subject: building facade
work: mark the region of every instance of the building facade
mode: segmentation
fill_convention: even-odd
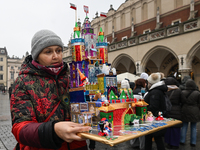
[[[8,71],[7,82],[8,88],[11,86],[12,87],[15,81],[15,80],[18,76],[19,72],[21,68],[21,64],[22,64],[25,58],[26,57],[21,58],[17,58],[11,57],[13,58],[8,58],[8,65],[7,69],[8,67]]]
[[[200,88],[200,69],[199,71],[200,64],[200,0],[130,0],[126,0],[116,11],[111,5],[106,18],[100,17],[96,13],[96,17],[91,22],[95,34],[98,34],[101,26],[108,41],[110,43],[108,51],[108,60],[119,73],[129,72],[140,75],[143,71],[149,73],[156,72],[163,72],[166,76],[173,75],[179,80],[186,75],[190,75],[195,81]]]
[[[64,46],[63,53],[63,61],[67,63],[68,64],[72,62],[72,53],[70,44],[69,43],[67,47]]]
[[[6,91],[7,87],[7,50],[5,46],[4,48],[0,48],[0,90],[1,90],[5,89]]]

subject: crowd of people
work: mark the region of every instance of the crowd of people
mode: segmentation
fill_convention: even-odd
[[[70,121],[70,113],[69,100],[66,103],[66,99],[69,99],[69,91],[68,69],[67,64],[62,59],[63,43],[60,37],[53,32],[48,30],[41,30],[34,34],[31,43],[31,55],[27,56],[23,63],[18,77],[13,87],[8,90],[13,93],[10,97],[12,124],[12,132],[18,142],[15,148],[17,150],[31,149],[36,150],[42,149],[77,150],[81,149],[82,150],[87,149],[86,141],[76,134],[79,132],[90,130],[90,127],[75,123]],[[197,133],[196,128],[196,124],[200,119],[200,93],[194,81],[190,77],[184,78],[184,84],[179,85],[175,78],[171,77],[165,78],[163,73],[157,73],[149,74],[145,73],[142,73],[140,78],[130,85],[126,86],[128,82],[124,82],[123,88],[132,88],[135,97],[138,97],[135,95],[141,95],[141,89],[145,89],[142,96],[149,105],[147,107],[147,111],[151,111],[154,116],[158,116],[161,111],[164,117],[169,117],[182,120],[184,124],[159,131],[139,138],[131,141],[132,146],[137,146],[141,149],[151,150],[152,144],[152,138],[154,138],[158,150],[164,150],[165,148],[163,136],[167,144],[168,148],[178,148],[180,144],[184,144],[187,132],[188,125],[190,122],[191,132],[190,145],[195,147]],[[164,108],[165,110],[164,96],[166,93],[169,97],[172,104],[172,108],[170,113],[165,113]],[[90,141],[91,149],[95,148],[95,141]]]
[[[152,144],[152,139],[154,139],[158,150],[165,150],[165,148],[170,149],[178,149],[180,145],[184,145],[185,143],[188,126],[190,122],[190,143],[191,147],[196,147],[196,138],[197,134],[196,125],[200,120],[200,93],[197,86],[193,80],[189,76],[185,76],[182,81],[181,84],[177,81],[175,77],[165,77],[163,73],[157,72],[158,73],[153,73],[149,75],[146,73],[142,73],[139,79],[135,80],[135,86],[133,89],[134,98],[135,97],[139,99],[142,98],[149,104],[147,107],[147,111],[151,111],[156,118],[160,113],[165,117],[177,119],[182,121],[183,123],[169,128],[158,131],[136,139],[131,140],[130,143],[133,148],[137,148],[143,150],[143,149],[147,150],[151,150]],[[170,113],[165,111],[166,107],[165,100],[165,94],[169,97],[172,105]],[[142,88],[146,88],[144,96],[141,94]]]

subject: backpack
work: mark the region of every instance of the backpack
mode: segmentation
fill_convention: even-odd
[[[164,94],[165,103],[165,107],[164,114],[167,114],[171,111],[172,105],[170,100],[172,95],[173,95],[174,89],[170,95],[170,96],[169,98],[167,94]]]

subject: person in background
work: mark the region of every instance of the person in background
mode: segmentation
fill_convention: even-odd
[[[135,84],[134,82],[130,82],[130,80],[126,78],[124,79],[127,80],[129,84],[129,86],[133,91]]]
[[[188,79],[186,83],[185,90],[182,91],[182,104],[181,115],[182,113],[181,119],[183,123],[183,126],[181,130],[180,144],[184,145],[183,144],[185,143],[187,131],[188,125],[190,122],[190,144],[193,148],[194,147],[196,146],[196,140],[197,134],[196,125],[200,120],[200,93],[197,89],[197,85],[195,83],[192,79]]]
[[[86,141],[76,134],[79,132],[89,131],[90,127],[71,122],[70,119],[69,94],[68,89],[69,83],[67,71],[68,69],[67,64],[62,60],[63,52],[63,44],[60,37],[50,30],[39,30],[33,37],[31,43],[31,55],[27,56],[21,67],[19,75],[16,79],[11,97],[10,105],[11,105],[12,128],[12,132],[19,144],[17,144],[16,149],[24,150],[29,149],[38,150],[42,149],[73,150],[86,150],[87,146]]]
[[[169,113],[166,117],[168,118],[172,118],[176,119],[181,120],[181,91],[178,87],[178,82],[175,78],[171,77],[167,77],[164,81],[168,88],[168,91],[166,93],[168,96],[171,102],[172,106],[171,111]],[[167,128],[167,130],[165,134],[165,141],[167,144],[166,148],[171,149],[178,149],[179,147],[180,137],[180,133],[182,125],[183,124],[181,124]]]
[[[127,79],[125,79],[121,81],[121,84],[120,95],[123,89],[127,95],[127,91],[130,87],[129,82]]]
[[[140,78],[145,79],[146,83],[146,91],[148,91],[148,81],[147,80],[149,76],[147,73],[143,72],[142,74],[141,72]]]
[[[146,86],[146,80],[141,78],[137,79],[135,82],[135,86],[133,90],[133,94],[136,95],[141,95],[141,88],[145,88]]]
[[[166,78],[164,74],[165,73],[159,72],[157,73],[160,73],[161,77],[161,81],[164,81]]]
[[[135,85],[135,83],[133,82],[129,82],[129,85],[132,90],[134,89]]]
[[[143,72],[142,74],[141,72],[140,78],[147,80],[149,76],[147,73]]]
[[[9,100],[11,97],[12,91],[12,87],[10,85],[9,90]]]
[[[146,86],[146,80],[141,78],[137,79],[135,82],[135,86],[133,91],[134,97],[135,99],[137,95],[139,97],[141,98],[142,97],[141,94],[141,88],[145,88]],[[133,148],[140,148],[140,150],[144,150],[145,146],[145,136],[141,136],[141,137],[131,140],[130,139],[130,144],[131,144]]]
[[[5,93],[6,89],[5,91],[5,86],[3,86],[2,91],[3,94],[5,94]]]
[[[153,116],[158,117],[160,113],[165,111],[165,101],[164,94],[168,89],[164,82],[165,81],[159,81],[161,80],[161,76],[160,73],[152,73],[148,78],[148,86],[149,90],[148,94],[144,97],[145,102],[149,104],[147,107],[147,111],[151,111],[153,114]],[[165,133],[165,129],[146,135],[145,138],[145,150],[151,150],[152,148],[152,138],[154,137],[157,147],[158,150],[165,150],[165,146],[162,137]]]
[[[181,85],[180,83],[179,87],[181,90],[185,90],[186,86],[186,83],[188,79],[192,79],[191,78],[190,76],[184,76],[182,80],[181,81]]]

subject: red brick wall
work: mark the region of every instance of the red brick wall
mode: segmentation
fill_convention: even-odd
[[[181,19],[181,22],[184,22],[188,20],[190,13],[190,8],[188,8],[186,9],[173,14],[171,14],[167,16],[160,18],[160,21],[163,22],[163,27],[170,25],[171,25],[171,24],[173,20]]]
[[[161,28],[166,26],[171,25],[171,24],[173,20],[181,19],[181,22],[184,22],[188,20],[190,13],[190,8],[188,8],[183,10],[182,10],[172,14],[162,17],[162,15],[161,14],[160,22],[163,22],[162,26],[161,27]],[[135,29],[133,30],[137,31],[136,35],[144,34],[143,33],[143,31],[147,29],[150,29],[151,31],[155,29],[156,25],[156,20],[152,20],[154,21],[148,22],[148,23],[137,26],[137,24],[135,25]],[[130,28],[121,32],[115,33],[115,37],[117,37],[117,42],[121,41],[122,37],[127,36],[129,38],[131,35],[131,30]],[[197,17],[199,17],[200,15],[200,4],[195,6],[195,10],[199,10],[196,16]],[[110,36],[107,37],[107,42],[108,40],[111,44],[112,38],[111,34]]]
[[[149,22],[145,24],[138,26],[136,24],[135,31],[137,31],[137,35],[143,34],[143,31],[147,29],[150,29],[152,32],[153,28],[154,30],[156,26],[156,20]]]

